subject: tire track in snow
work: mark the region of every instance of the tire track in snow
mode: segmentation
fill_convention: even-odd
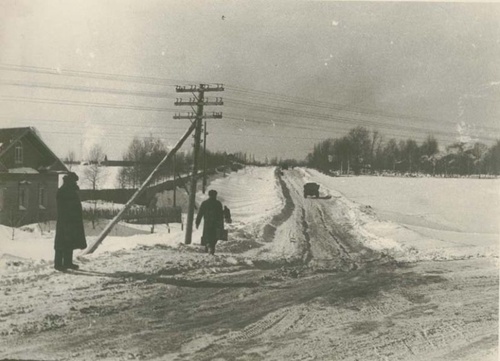
[[[223,359],[227,359],[222,356],[225,353],[231,353],[240,343],[244,343],[256,339],[268,339],[280,337],[290,332],[296,332],[295,329],[298,325],[303,323],[310,324],[312,318],[309,312],[302,307],[287,307],[268,314],[256,322],[249,325],[240,331],[235,331],[221,337],[213,339],[209,344],[196,348],[191,348],[189,352],[183,352],[180,359],[199,360],[211,360],[219,356]]]
[[[200,347],[189,350],[189,353],[183,353],[182,356],[190,360],[211,360],[218,354],[222,353],[227,349],[234,347],[236,343],[244,342],[263,334],[263,333],[272,328],[284,319],[288,313],[288,309],[282,309],[267,315],[265,317],[239,331],[235,331],[221,337],[213,339],[208,345],[204,345]]]
[[[330,235],[335,243],[338,247],[342,256],[344,256],[343,258],[349,259],[353,260],[351,255],[344,245],[336,235],[332,232],[331,228],[327,223],[325,219],[325,215],[323,210],[320,208],[318,208],[318,212],[323,226],[327,231]]]

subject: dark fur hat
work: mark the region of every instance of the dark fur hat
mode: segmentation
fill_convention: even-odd
[[[73,172],[70,172],[62,178],[66,181],[75,181],[75,182],[79,180],[79,178],[77,174]]]

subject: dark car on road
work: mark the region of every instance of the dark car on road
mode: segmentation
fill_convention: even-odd
[[[309,183],[304,184],[304,197],[307,198],[307,196],[315,196],[317,199],[319,196],[319,189],[320,185],[316,183],[312,182],[307,182]]]

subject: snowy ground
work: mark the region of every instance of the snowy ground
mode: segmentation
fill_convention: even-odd
[[[93,254],[77,258],[83,271],[62,273],[52,270],[53,224],[27,226],[15,231],[15,240],[11,240],[11,229],[0,226],[0,303],[4,306],[0,314],[0,358],[29,359],[72,359],[245,360],[496,360],[498,355],[498,225],[500,181],[496,180],[412,179],[365,177],[332,178],[308,169],[286,170],[280,180],[272,168],[247,168],[212,182],[208,188],[218,190],[220,200],[231,209],[230,242],[219,242],[215,258],[205,254],[199,244],[201,229],[193,232],[193,244],[184,246],[184,235],[180,224],[156,225],[153,233],[148,225],[120,224]],[[321,183],[320,199],[303,199],[302,186],[307,180]],[[89,244],[105,225],[104,221],[95,231],[87,224]],[[206,197],[198,193],[199,202]]]
[[[283,202],[272,168],[247,168],[224,178],[219,178],[211,183],[209,189],[214,189],[218,191],[218,198],[222,203],[230,208],[234,223],[226,226],[238,236],[259,238],[262,227],[281,207]],[[12,241],[12,231],[10,227],[0,225],[0,259],[14,257],[49,262],[53,257],[53,244],[55,225],[54,221],[47,224],[29,225],[16,230]],[[165,225],[155,225],[155,233],[151,234],[151,225],[138,225],[121,222],[111,233],[93,255],[93,257],[106,252],[111,252],[126,249],[132,249],[139,245],[151,246],[157,244],[176,247],[184,243],[183,225],[176,223]],[[109,221],[102,220],[98,222],[97,229],[93,230],[89,222],[85,226],[89,246],[104,228]],[[202,226],[199,230],[194,229],[192,237],[193,241],[193,247],[198,247],[201,239]],[[121,205],[101,202],[97,205],[102,208],[120,208]],[[198,204],[207,198],[200,190],[197,195]],[[91,202],[83,202],[84,206],[92,207]],[[183,214],[183,222],[188,218]]]

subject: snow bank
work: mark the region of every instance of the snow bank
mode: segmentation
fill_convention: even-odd
[[[124,204],[109,202],[101,200],[96,200],[98,201],[86,201],[82,201],[82,208],[88,210],[96,209],[101,210],[121,210],[124,206]],[[136,205],[137,204],[132,204],[131,209],[136,209],[145,208],[144,206]]]
[[[6,256],[17,258],[39,260],[47,260],[53,258],[53,247],[54,231],[45,225],[39,225],[35,224],[21,227],[13,230],[11,227],[0,225],[0,259],[6,259]]]

